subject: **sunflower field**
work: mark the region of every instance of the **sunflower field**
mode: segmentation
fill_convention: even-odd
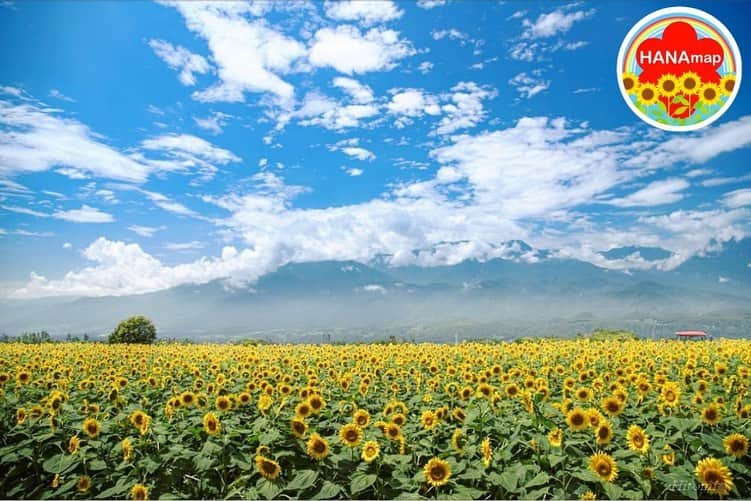
[[[598,341],[578,339],[501,343],[352,345],[203,345],[7,344],[0,346],[0,498],[99,498],[166,499],[239,498],[382,499],[453,498],[457,499],[744,498],[751,496],[749,444],[751,404],[751,341],[719,340],[710,342],[648,341]]]

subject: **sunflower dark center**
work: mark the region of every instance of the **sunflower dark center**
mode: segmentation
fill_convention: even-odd
[[[321,453],[325,452],[326,448],[325,444],[324,443],[320,441],[316,441],[313,446],[313,450],[317,453],[321,454]]]
[[[437,480],[442,480],[445,476],[445,471],[443,467],[439,465],[435,465],[437,466],[432,467],[430,471],[431,473],[431,477]]]
[[[684,82],[684,87],[689,90],[695,88],[696,86],[696,81],[692,78],[687,78]]]
[[[646,100],[651,100],[654,96],[654,92],[650,89],[644,89],[642,92],[642,97]]]
[[[716,92],[712,89],[706,89],[704,92],[704,98],[707,100],[713,100],[716,96]]]
[[[675,84],[672,80],[668,80],[663,83],[663,89],[668,92],[670,92],[674,90],[675,88]]]

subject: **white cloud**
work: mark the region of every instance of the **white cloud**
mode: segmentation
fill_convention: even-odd
[[[446,5],[447,0],[417,0],[417,6],[423,9],[427,10]]]
[[[546,38],[565,33],[570,30],[574,23],[586,19],[594,14],[595,10],[582,11],[584,10],[566,12],[565,9],[559,9],[552,12],[542,14],[534,21],[524,20],[523,25],[526,29],[523,36],[530,38]]]
[[[621,207],[654,206],[668,204],[680,201],[684,197],[683,192],[691,186],[686,180],[678,178],[654,181],[643,188],[622,198],[610,200],[606,203]]]
[[[268,92],[287,102],[293,97],[294,87],[279,76],[291,71],[294,62],[305,56],[306,50],[303,44],[277,31],[262,19],[249,20],[242,15],[249,11],[250,5],[237,2],[175,2],[171,4],[181,12],[189,29],[207,41],[220,81],[211,87],[193,94],[194,99],[209,102],[220,101],[241,103],[244,99],[244,92]]]
[[[441,40],[445,38],[456,40],[465,41],[469,39],[469,35],[456,29],[452,28],[452,29],[439,30],[435,30],[431,32],[433,40]]]
[[[364,170],[360,168],[346,168],[344,169],[347,174],[352,177],[356,177],[361,176],[364,172]]]
[[[550,87],[550,81],[540,78],[539,74],[522,72],[509,80],[509,85],[513,86],[521,96],[528,99],[546,90]]]
[[[340,25],[335,28],[322,28],[316,32],[309,54],[309,60],[316,67],[331,67],[342,73],[350,75],[377,71],[390,70],[403,58],[413,55],[415,51],[409,42],[399,38],[399,33],[393,30],[381,28],[373,28],[362,34],[357,27],[347,25]]]
[[[346,104],[338,102],[317,92],[313,91],[306,94],[300,107],[293,112],[279,118],[281,123],[285,123],[292,118],[298,118],[302,126],[310,126],[314,125],[333,130],[340,130],[360,126],[363,120],[377,115],[379,108],[377,104]]]
[[[361,84],[361,83],[354,79],[346,77],[338,77],[333,80],[332,84],[333,86],[341,89],[349,95],[350,95],[354,103],[361,104],[368,104],[374,101],[374,95],[372,90],[369,86]]]
[[[83,251],[82,256],[94,264],[79,271],[70,272],[58,280],[51,280],[32,272],[29,282],[24,286],[12,292],[11,297],[16,298],[42,297],[51,295],[90,296],[124,295],[156,291],[187,283],[201,284],[220,278],[235,277],[239,280],[246,275],[248,269],[253,269],[259,264],[257,253],[248,249],[239,252],[233,247],[224,247],[220,257],[211,259],[202,258],[194,262],[172,266],[164,265],[157,259],[142,250],[139,245],[113,241],[100,237]]]
[[[751,173],[743,175],[732,177],[723,177],[709,178],[701,182],[701,186],[708,187],[722,186],[724,185],[742,183],[742,182],[751,181]],[[709,174],[713,171],[708,171]]]
[[[161,228],[155,227],[146,226],[138,225],[132,225],[127,228],[131,231],[142,237],[149,238],[153,236],[158,230],[159,232]]]
[[[395,92],[390,101],[386,106],[389,112],[412,117],[420,116],[424,114],[438,115],[442,112],[437,98],[419,89],[405,89]]]
[[[110,214],[103,212],[96,208],[84,204],[80,209],[64,210],[55,211],[51,216],[54,218],[76,223],[108,223],[112,222],[116,219]]]
[[[142,141],[141,147],[147,150],[158,151],[167,157],[167,161],[153,160],[149,163],[162,167],[165,170],[185,170],[189,171],[196,170],[201,173],[204,180],[212,178],[218,169],[214,164],[224,165],[242,160],[229,150],[218,147],[199,137],[187,134],[167,134]]]
[[[433,62],[427,61],[422,61],[418,66],[418,71],[420,71],[420,73],[425,74],[429,73],[430,71],[434,66]]]
[[[376,157],[374,153],[366,149],[359,147],[344,147],[340,150],[345,154],[356,159],[366,161],[373,161]]]
[[[207,60],[203,56],[193,53],[181,46],[174,46],[168,42],[157,39],[152,39],[148,43],[158,57],[164,61],[171,69],[179,71],[178,78],[183,85],[192,86],[196,84],[195,73],[201,74],[205,74],[209,72],[211,68]]]
[[[629,165],[647,165],[654,169],[670,166],[680,162],[686,162],[692,164],[703,163],[721,154],[736,150],[751,145],[751,116],[745,116],[733,121],[724,123],[687,136],[672,136],[667,138],[656,147],[645,151],[640,155],[628,161]]]
[[[461,82],[452,88],[448,103],[440,107],[444,115],[434,132],[440,135],[449,134],[461,129],[470,128],[480,123],[485,117],[486,113],[483,107],[482,100],[496,98],[497,91],[484,86],[480,86],[473,82]]]
[[[75,99],[69,97],[65,95],[57,89],[53,89],[49,91],[49,96],[54,98],[73,103],[76,102]]]
[[[189,242],[181,242],[177,243],[171,242],[165,244],[164,247],[165,249],[178,252],[191,251],[200,249],[206,246],[203,242],[193,240]]]
[[[221,112],[213,112],[205,118],[193,117],[193,119],[200,128],[207,130],[214,134],[219,134],[223,131],[223,127],[227,124],[227,119],[232,116]]]
[[[4,127],[6,133],[0,136],[0,175],[11,176],[18,173],[47,171],[55,167],[66,169],[60,172],[71,177],[91,175],[129,181],[144,182],[153,168],[122,153],[102,142],[101,137],[76,120],[63,118],[56,116],[57,110],[25,104],[16,105],[0,100],[0,126]]]
[[[590,218],[580,212],[580,207],[602,202],[607,194],[650,178],[650,168],[627,165],[628,160],[662,147],[664,137],[638,129],[598,130],[560,118],[524,117],[511,126],[474,135],[457,135],[431,151],[432,161],[440,166],[433,177],[392,185],[386,194],[360,203],[320,208],[294,207],[294,199],[309,189],[286,184],[280,176],[267,172],[255,175],[251,185],[239,185],[230,193],[220,196],[202,196],[202,200],[224,211],[226,216],[213,220],[222,235],[243,242],[247,249],[225,248],[221,255],[167,267],[135,245],[99,239],[84,253],[93,265],[52,280],[34,274],[26,286],[15,292],[16,297],[64,294],[127,294],[157,290],[181,284],[223,279],[237,285],[248,283],[286,263],[327,260],[350,260],[365,262],[384,255],[388,264],[430,266],[456,263],[472,258],[483,260],[509,255],[509,250],[498,242],[521,239],[538,248],[559,248],[558,256],[583,259],[598,265],[617,269],[645,267],[673,268],[686,260],[732,239],[739,239],[751,233],[751,211],[745,207],[673,212],[669,214],[638,213],[621,224]],[[616,262],[604,258],[599,251],[627,245],[660,246],[671,252],[670,258],[651,263],[638,258]]]
[[[0,208],[10,212],[37,217],[49,217],[49,214],[25,207],[14,206],[8,205],[0,205]]]
[[[72,244],[69,242],[65,242],[62,247],[67,250],[72,248]]]
[[[747,206],[751,206],[751,189],[745,188],[726,193],[723,197],[723,202],[727,207],[737,208]]]
[[[391,21],[399,18],[404,14],[392,0],[339,0],[335,1],[327,0],[324,6],[326,14],[329,18],[341,21],[358,21],[365,26],[369,26],[379,23]]]

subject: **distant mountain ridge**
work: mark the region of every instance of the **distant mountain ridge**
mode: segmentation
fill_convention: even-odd
[[[201,285],[184,285],[159,292],[123,297],[80,298],[51,298],[32,300],[7,300],[0,302],[0,334],[44,329],[54,334],[77,333],[101,334],[112,328],[121,319],[136,313],[151,316],[165,335],[197,337],[219,333],[317,329],[381,329],[398,325],[416,326],[467,319],[487,324],[510,325],[540,325],[555,330],[559,325],[579,325],[584,320],[600,326],[626,318],[679,319],[711,315],[722,320],[721,310],[742,322],[732,329],[743,329],[745,315],[751,311],[751,239],[727,242],[722,249],[689,259],[672,271],[612,271],[583,261],[556,257],[554,252],[534,248],[519,240],[496,246],[503,258],[468,260],[452,265],[425,267],[411,266],[389,267],[384,255],[367,264],[351,261],[330,261],[288,264],[266,275],[247,289],[228,289],[220,280]],[[610,256],[629,256],[637,252],[644,258],[665,258],[658,248],[624,247],[607,251]]]

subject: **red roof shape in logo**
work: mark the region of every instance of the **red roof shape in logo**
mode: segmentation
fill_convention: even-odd
[[[721,66],[724,59],[724,53],[720,44],[712,38],[705,38],[699,39],[694,28],[686,22],[678,21],[672,23],[664,30],[662,38],[650,38],[641,43],[636,52],[636,62],[642,67],[643,71],[639,76],[640,82],[648,82],[656,84],[660,77],[668,73],[679,76],[688,71],[692,71],[699,75],[703,82],[720,83],[720,77],[716,70]],[[693,55],[701,55],[720,56],[713,59],[720,64],[710,63],[654,63],[650,64],[645,61],[641,65],[641,54],[646,53],[655,54],[659,52],[666,55],[667,52],[681,54],[684,50],[690,58]]]

